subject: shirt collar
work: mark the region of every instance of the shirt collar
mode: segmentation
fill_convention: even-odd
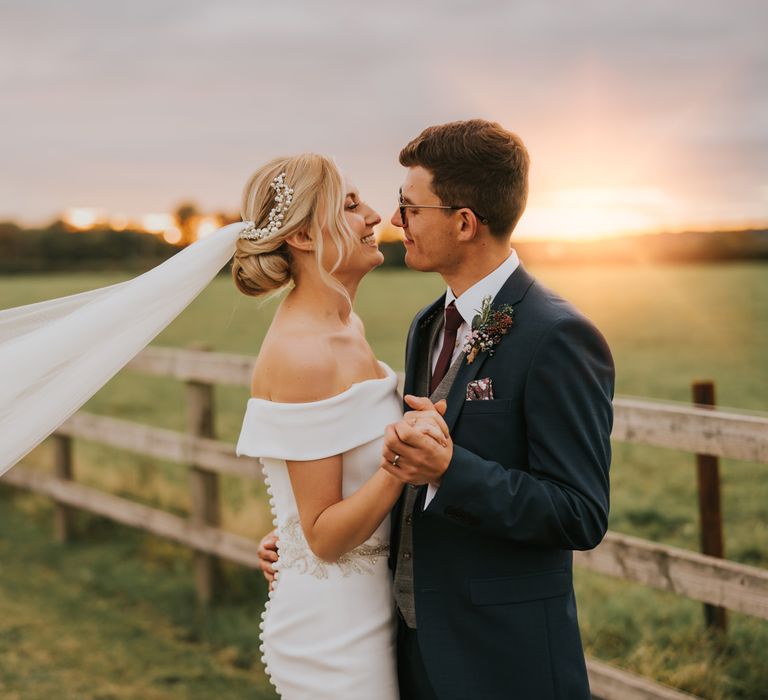
[[[475,315],[479,312],[484,297],[489,296],[493,300],[506,281],[519,265],[519,258],[515,250],[511,248],[511,253],[505,261],[489,274],[477,282],[458,297],[448,287],[445,299],[445,307],[455,300],[456,307],[465,323],[470,324]]]

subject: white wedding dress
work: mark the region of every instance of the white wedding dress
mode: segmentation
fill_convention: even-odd
[[[331,564],[319,559],[310,551],[301,528],[285,460],[311,460],[343,454],[343,498],[351,495],[378,470],[385,426],[402,418],[402,405],[397,392],[397,378],[392,369],[380,362],[387,377],[359,382],[337,396],[311,403],[278,403],[252,397],[248,402],[236,454],[261,458],[278,538],[279,565],[275,584],[262,617],[262,661],[275,688],[285,700],[398,700],[395,641],[396,630],[390,573],[387,565],[390,525],[388,517],[368,540]]]

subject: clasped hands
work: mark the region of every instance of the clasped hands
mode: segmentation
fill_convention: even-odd
[[[448,427],[443,417],[447,407],[445,399],[433,404],[428,398],[406,395],[403,399],[412,410],[405,413],[399,422],[389,425],[385,430],[383,451],[380,466],[401,481],[414,485],[422,485],[428,483],[438,486],[449,464],[453,454],[453,446]]]

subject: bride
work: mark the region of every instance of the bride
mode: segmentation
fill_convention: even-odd
[[[240,291],[256,296],[293,284],[278,310],[260,350],[253,373],[252,390],[236,452],[262,458],[280,549],[280,564],[263,619],[262,645],[265,667],[279,693],[286,698],[397,698],[394,609],[387,560],[389,536],[388,515],[404,484],[379,467],[385,426],[402,418],[394,371],[376,360],[365,338],[362,322],[351,309],[362,276],[384,262],[373,235],[380,218],[342,178],[331,161],[315,154],[271,161],[251,177],[244,194],[243,217],[271,223],[239,239],[231,272]]]
[[[375,358],[352,306],[358,285],[365,274],[384,262],[373,233],[380,219],[328,158],[313,153],[272,160],[251,176],[243,192],[242,223],[226,226],[138,278],[106,288],[0,312],[0,364],[4,389],[0,404],[0,475],[14,464],[78,408],[190,303],[234,253],[232,274],[239,291],[255,297],[288,287],[256,360],[237,453],[260,458],[268,487],[281,560],[262,620],[262,661],[278,693],[288,700],[307,698],[390,700],[398,698],[394,607],[388,566],[389,514],[404,484],[379,467],[385,427],[403,417],[395,372]],[[417,428],[442,443],[445,439],[444,426],[425,420]]]

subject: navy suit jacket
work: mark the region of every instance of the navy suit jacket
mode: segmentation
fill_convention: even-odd
[[[572,580],[572,550],[595,548],[605,534],[608,519],[614,365],[607,343],[594,325],[566,301],[540,284],[520,266],[508,279],[493,303],[514,305],[514,324],[491,355],[481,352],[472,364],[462,364],[448,397],[446,418],[454,444],[453,456],[434,499],[423,509],[425,486],[417,502],[413,523],[414,592],[419,644],[430,681],[441,700],[513,698],[519,700],[589,699],[590,693],[578,626]],[[415,393],[416,358],[427,339],[427,325],[444,307],[444,296],[417,314],[408,333],[404,393]],[[494,400],[465,401],[466,384],[482,376],[493,379]],[[396,561],[401,500],[393,509],[391,567]]]

